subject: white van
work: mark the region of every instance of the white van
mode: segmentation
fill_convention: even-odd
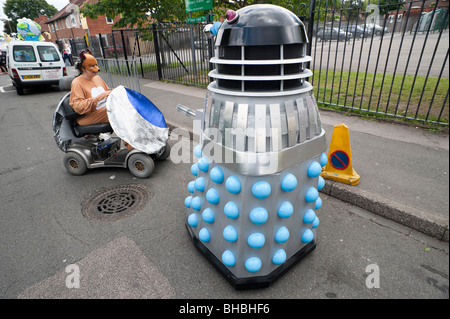
[[[50,42],[30,41],[15,41],[8,44],[8,72],[16,88],[18,96],[24,94],[24,88],[40,86],[58,85],[60,79],[67,75],[67,71],[62,57],[56,45]]]

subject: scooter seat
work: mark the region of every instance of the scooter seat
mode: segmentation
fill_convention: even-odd
[[[104,123],[88,125],[82,126],[77,123],[76,118],[80,117],[81,115],[75,112],[69,103],[70,95],[68,95],[65,99],[62,104],[64,111],[64,115],[65,119],[69,121],[72,132],[76,137],[81,137],[87,135],[91,135],[103,133],[112,133],[113,129],[109,123]]]
[[[109,123],[102,123],[100,124],[96,124],[84,126],[79,125],[75,126],[75,128],[81,135],[85,135],[96,134],[113,132],[113,130]]]

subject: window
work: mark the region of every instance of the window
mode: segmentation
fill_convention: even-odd
[[[72,22],[72,26],[74,27],[78,27],[77,26],[76,20],[74,15],[71,15],[70,17]]]
[[[37,46],[37,48],[41,62],[49,62],[60,61],[60,57],[58,53],[54,47],[52,46]]]
[[[17,45],[13,47],[13,52],[14,60],[17,62],[36,62],[36,57],[32,46],[24,45]]]
[[[56,21],[55,24],[55,29],[58,30],[59,30],[58,23],[58,21]]]
[[[113,24],[113,19],[112,19],[108,17],[106,17],[106,23],[109,24]]]
[[[71,28],[71,22],[70,17],[71,16],[67,17],[65,23],[66,21],[66,26],[67,28]]]

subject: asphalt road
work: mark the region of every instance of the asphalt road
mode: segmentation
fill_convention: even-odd
[[[170,159],[157,164],[155,172],[149,179],[138,180],[126,169],[95,169],[80,177],[69,175],[62,164],[63,154],[56,145],[52,133],[52,116],[58,102],[65,93],[54,89],[27,90],[25,96],[17,96],[5,74],[0,79],[0,148],[0,191],[2,195],[0,203],[0,298],[214,298],[250,299],[255,298],[289,299],[364,298],[421,298],[440,299],[449,297],[448,244],[419,233],[410,234],[410,229],[333,198],[321,194],[324,204],[318,213],[321,223],[317,230],[318,248],[267,289],[235,291],[195,248],[184,225],[184,199],[187,195],[187,185],[193,178],[190,172],[190,163],[174,164]],[[133,215],[111,222],[87,219],[81,212],[82,204],[90,193],[113,186],[141,184],[148,190],[148,200],[144,207]],[[79,287],[69,288],[68,280],[76,270],[80,275]],[[379,288],[369,286],[375,273],[374,268],[379,270]],[[185,147],[192,147],[191,142],[172,140],[172,144]]]

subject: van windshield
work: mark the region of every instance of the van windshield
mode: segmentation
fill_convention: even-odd
[[[14,61],[19,62],[36,62],[36,57],[32,46],[26,45],[15,45],[13,48],[13,53]]]
[[[60,57],[58,53],[54,47],[50,46],[37,46],[37,48],[41,62],[49,62],[60,61]]]

